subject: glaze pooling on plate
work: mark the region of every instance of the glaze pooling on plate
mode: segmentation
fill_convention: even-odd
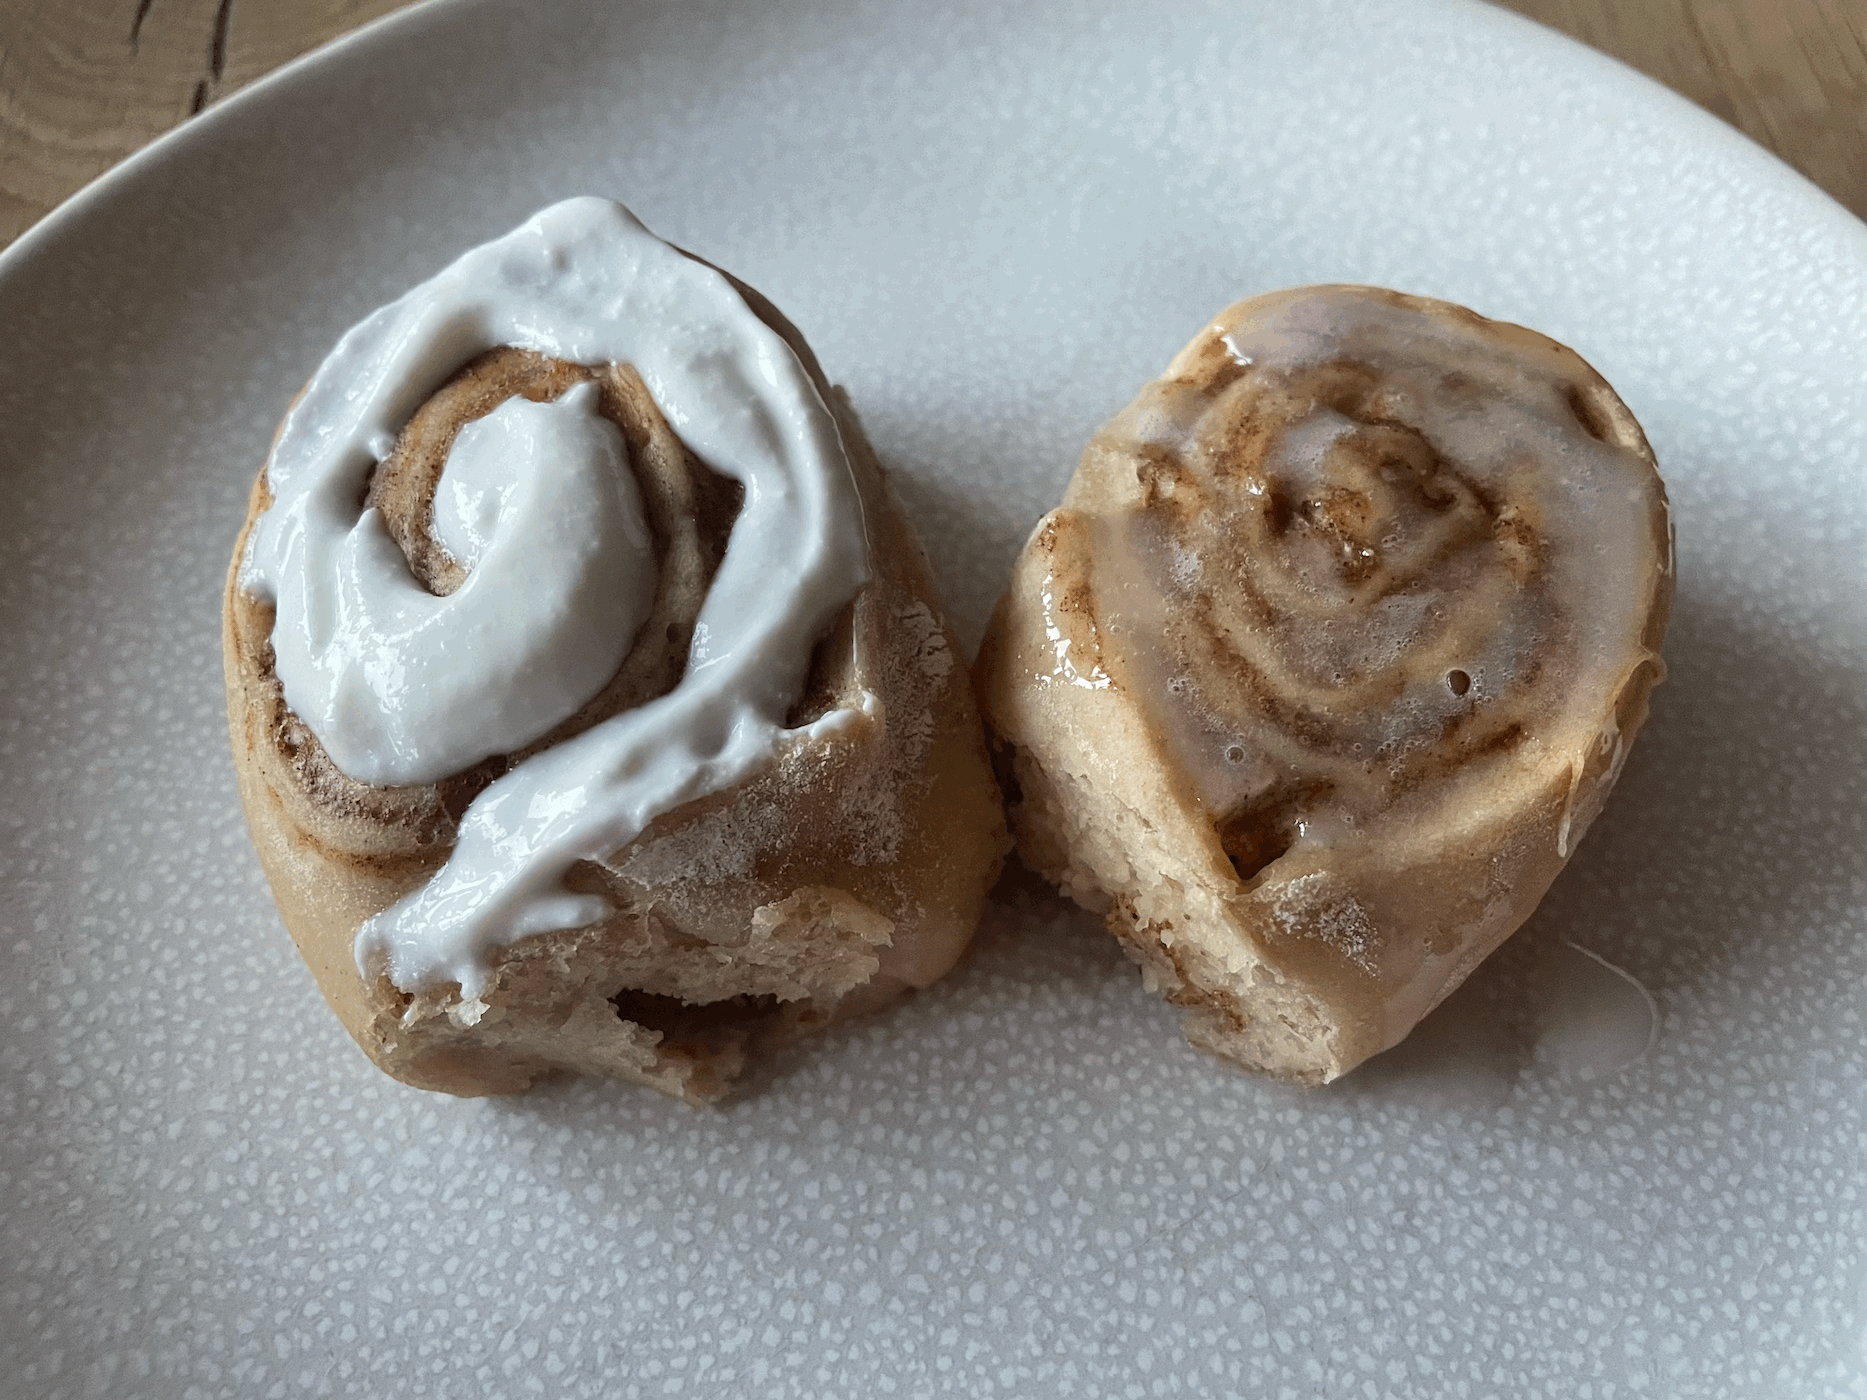
[[[479,557],[465,585],[444,599],[422,589],[374,510],[358,508],[369,474],[417,405],[463,362],[488,349],[511,345],[581,364],[633,364],[683,443],[710,467],[744,485],[744,506],[696,625],[685,679],[671,692],[525,761],[485,791],[463,816],[454,853],[427,886],[364,925],[356,942],[360,966],[382,953],[395,984],[414,992],[454,979],[468,998],[485,988],[489,951],[529,934],[595,922],[610,911],[603,898],[566,892],[561,878],[575,862],[610,854],[675,805],[728,788],[769,764],[795,734],[833,731],[849,713],[833,710],[804,731],[786,731],[783,718],[801,687],[812,641],[868,577],[861,507],[835,422],[796,356],[723,275],[655,238],[620,205],[588,197],[551,206],[509,235],[474,250],[346,334],[287,417],[267,468],[272,504],[256,526],[241,583],[278,609],[272,639],[285,698],[349,776],[378,785],[426,784],[541,737],[603,686],[627,652],[653,589],[653,561],[619,434],[595,415],[581,386],[551,405],[507,404],[460,434],[443,477],[436,526],[451,552]]]

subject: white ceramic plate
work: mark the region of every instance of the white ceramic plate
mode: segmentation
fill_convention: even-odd
[[[0,258],[0,1391],[39,1396],[1142,1396],[1806,1396],[1866,1394],[1867,580],[1867,229],[1710,118],[1609,62],[1509,16],[1464,3],[1053,4],[462,3],[410,11],[262,83],[128,162]],[[462,250],[561,195],[618,195],[661,232],[738,271],[786,308],[855,397],[922,526],[971,642],[1028,524],[1055,498],[1084,440],[1219,306],[1278,284],[1355,279],[1451,298],[1573,343],[1615,383],[1649,428],[1676,501],[1680,571],[1668,682],[1612,805],[1531,926],[1402,1048],[1327,1091],[1303,1094],[1233,1074],[1187,1049],[1108,939],[1028,893],[994,911],[974,961],[912,1005],[804,1050],[758,1095],[705,1114],[617,1085],[562,1084],[513,1102],[461,1102],[403,1089],[370,1069],[323,1007],[273,913],[238,815],[220,714],[216,595],[248,485],[283,406],[344,326]]]

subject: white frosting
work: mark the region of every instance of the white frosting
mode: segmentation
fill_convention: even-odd
[[[289,616],[282,606],[273,637],[277,667],[290,702],[345,774],[376,785],[429,784],[495,754],[523,748],[582,707],[615,674],[652,602],[657,572],[639,495],[619,430],[595,412],[597,387],[586,382],[549,405],[513,399],[459,431],[435,496],[436,535],[470,574],[456,592],[437,597],[417,582],[375,510],[365,511],[349,531],[325,541],[327,568],[301,573],[303,604]],[[291,517],[274,506],[257,536],[254,565],[287,539]]]
[[[453,596],[434,599],[415,581],[376,513],[359,508],[368,473],[416,407],[473,355],[508,344],[584,364],[632,363],[681,440],[710,467],[744,484],[744,506],[695,628],[686,677],[674,691],[529,759],[484,792],[463,817],[454,854],[427,886],[364,925],[356,942],[360,967],[381,951],[396,985],[412,992],[455,979],[468,999],[486,990],[492,951],[528,934],[594,922],[610,912],[604,899],[566,892],[561,879],[573,864],[614,854],[658,815],[756,774],[797,736],[782,721],[801,688],[813,640],[869,576],[860,502],[834,419],[790,347],[755,315],[725,277],[654,238],[620,205],[587,197],[549,207],[508,236],[474,250],[346,334],[286,419],[267,469],[274,502],[254,530],[242,585],[278,607],[273,640],[286,699],[345,771],[365,782],[423,783],[541,736],[602,687],[626,653],[654,587],[645,531],[614,428],[592,414],[594,391],[574,390],[552,406],[510,402],[459,435],[436,501],[437,530],[444,546],[474,572]],[[491,738],[463,739],[466,710],[495,717]],[[832,711],[807,732],[834,730],[852,717]],[[478,586],[487,603],[449,605]]]
[[[596,608],[630,606],[635,620],[622,626],[625,634],[640,622],[652,600],[656,571],[641,499],[619,429],[599,412],[600,392],[593,382],[583,382],[552,403],[536,403],[517,396],[458,430],[435,494],[433,532],[457,563],[469,570],[493,569],[500,554],[486,557],[497,540],[501,551],[528,562],[536,579],[554,562],[528,556],[529,547],[543,553],[553,545],[574,562],[604,540],[620,544],[608,554],[631,571],[627,596],[640,605],[613,601],[609,594],[590,600]],[[614,645],[617,665],[628,650],[626,637]],[[559,591],[548,582],[523,592],[548,594]],[[611,518],[619,503],[622,519]]]

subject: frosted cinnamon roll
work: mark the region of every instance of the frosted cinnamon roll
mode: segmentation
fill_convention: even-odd
[[[977,664],[977,686],[1011,789],[1013,831],[1025,860],[1106,919],[1153,989],[1184,1010],[1188,1040],[1214,1054],[1297,1081],[1326,1082],[1399,1040],[1530,914],[1598,812],[1645,717],[1674,586],[1666,495],[1647,441],[1624,403],[1578,355],[1543,336],[1442,302],[1363,287],[1313,287],[1261,296],[1228,309],[1091,442],[1059,508],[1037,524],[997,610]]]
[[[462,1094],[511,1093],[556,1070],[629,1078],[697,1103],[718,1099],[766,1048],[934,981],[962,955],[1007,842],[966,673],[921,552],[844,395],[830,386],[801,337],[757,292],[648,234],[621,206],[586,198],[554,206],[376,313],[345,336],[287,414],[254,490],[225,590],[224,641],[231,738],[249,825],[286,923],[340,1020],[379,1067],[410,1084]]]

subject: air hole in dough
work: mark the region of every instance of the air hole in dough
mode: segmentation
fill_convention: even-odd
[[[679,1044],[707,1032],[755,1022],[776,1012],[779,1004],[777,997],[741,995],[705,1004],[689,1003],[678,998],[624,987],[609,999],[619,1018],[662,1034],[666,1043]]]

